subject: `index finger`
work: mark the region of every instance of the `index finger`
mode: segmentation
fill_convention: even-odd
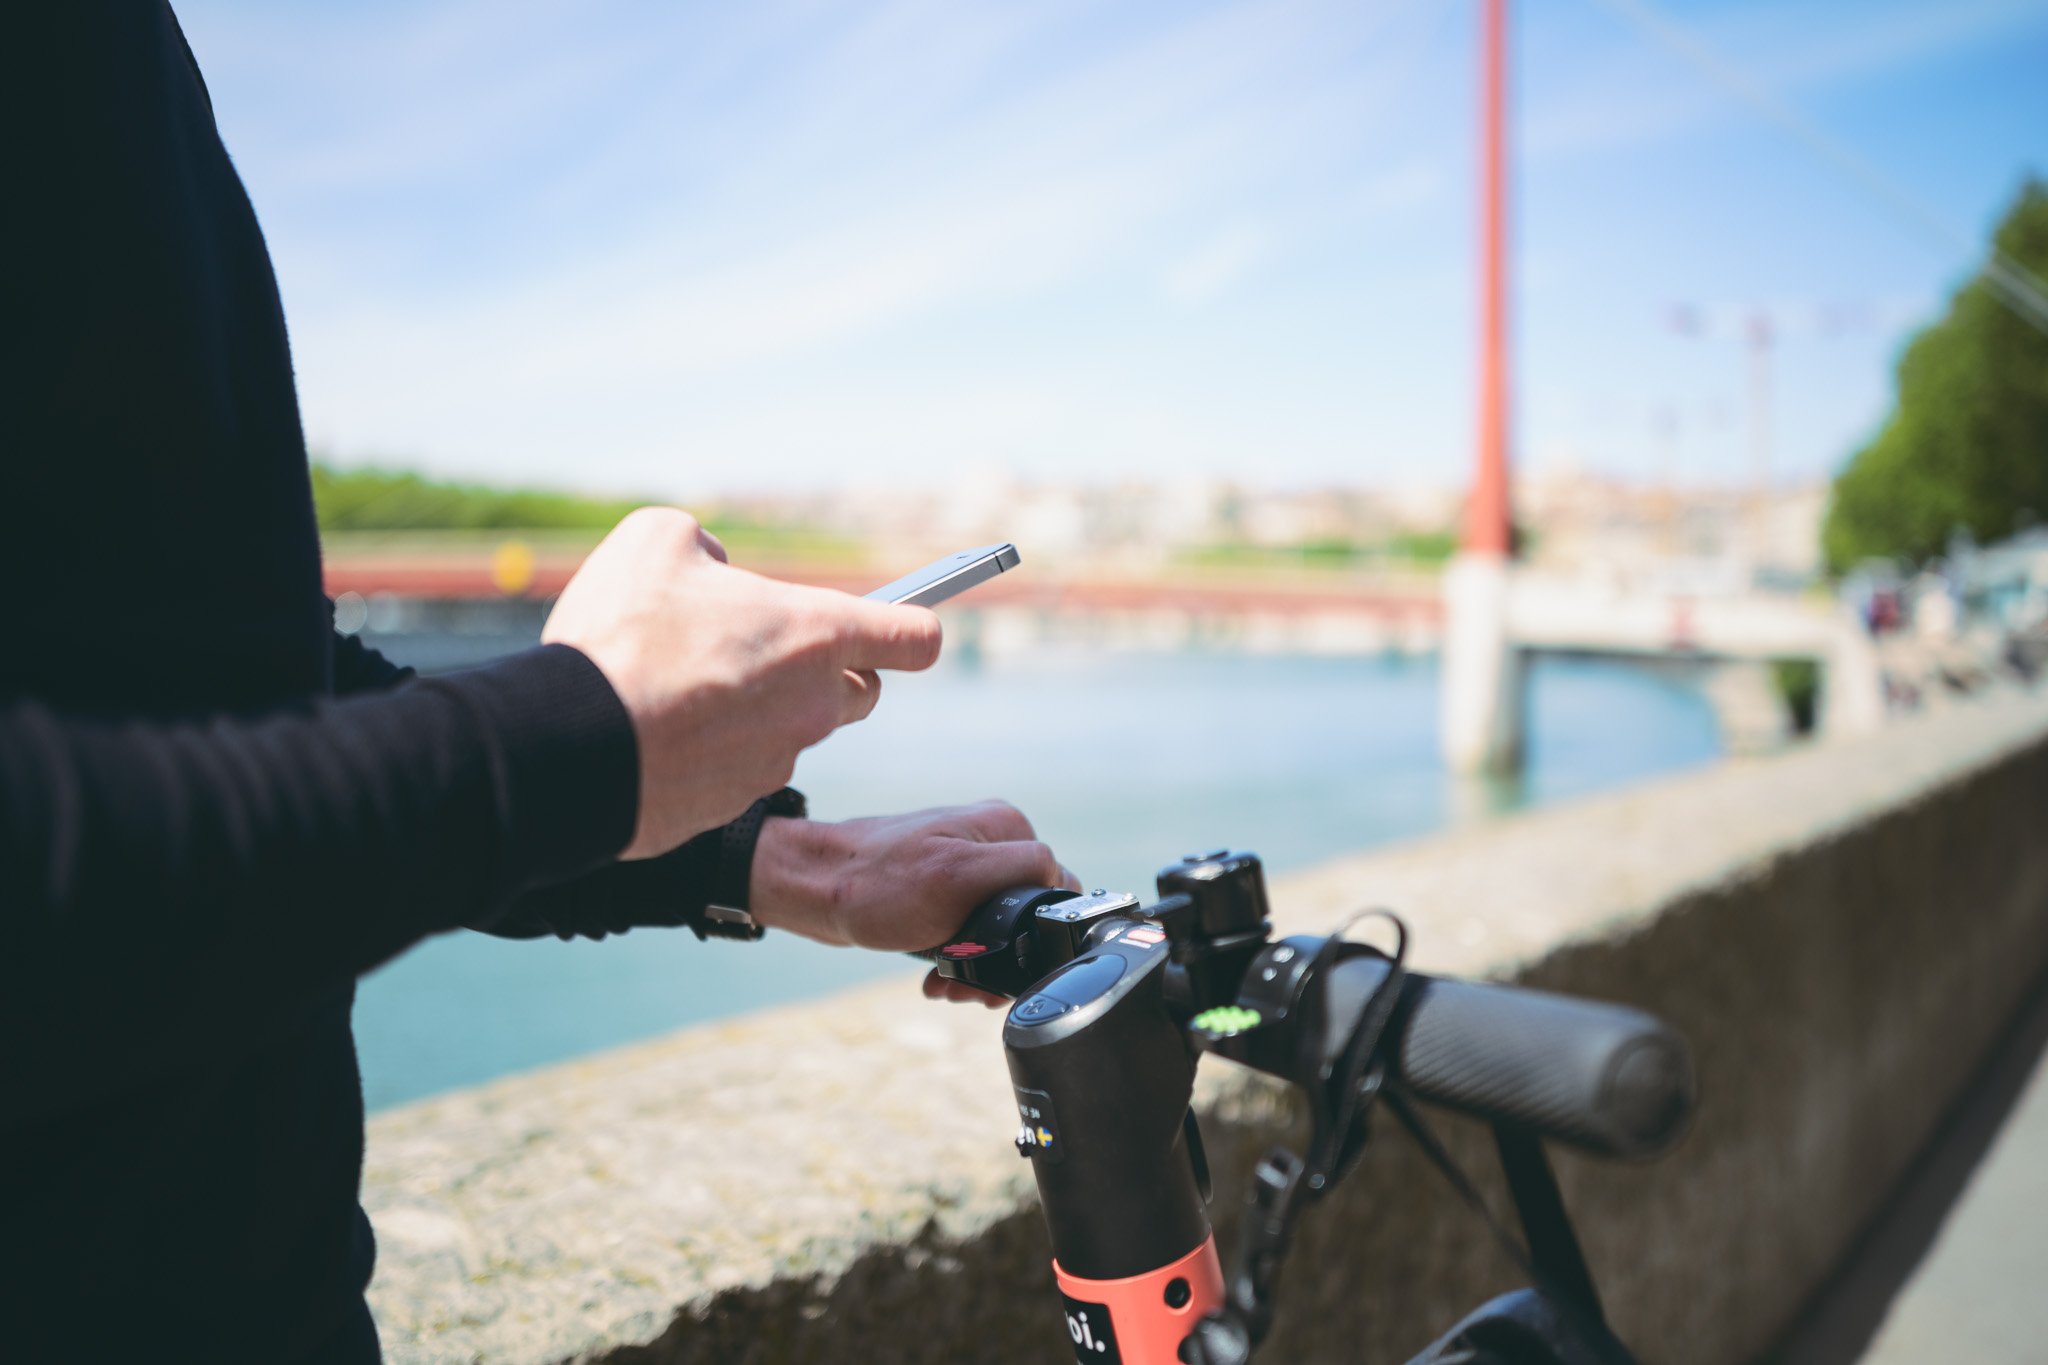
[[[886,604],[846,595],[840,604],[847,615],[841,638],[841,666],[857,671],[883,669],[918,671],[930,667],[939,656],[943,633],[938,617],[927,608]]]

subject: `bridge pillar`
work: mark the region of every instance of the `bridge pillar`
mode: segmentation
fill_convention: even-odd
[[[1505,557],[1462,554],[1455,559],[1444,576],[1445,624],[1440,667],[1441,743],[1444,758],[1453,772],[1465,776],[1506,776],[1519,770],[1524,756],[1525,703],[1522,655],[1509,632],[1510,563]]]
[[[1481,0],[1480,388],[1477,468],[1467,507],[1460,552],[1444,577],[1445,625],[1441,663],[1441,745],[1451,770],[1466,775],[1513,773],[1522,762],[1524,703],[1521,659],[1510,632],[1509,594],[1515,548],[1508,480],[1509,419],[1506,208],[1505,0]]]

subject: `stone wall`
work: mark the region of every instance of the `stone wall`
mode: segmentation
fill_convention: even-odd
[[[1274,883],[1282,932],[1319,932],[1349,908],[1387,904],[1408,916],[1421,969],[1489,976],[1629,1002],[1663,1014],[1692,1039],[1701,1075],[1701,1117],[1684,1146],[1660,1164],[1630,1168],[1559,1155],[1559,1172],[1617,1326],[1653,1362],[1743,1362],[1765,1352],[1873,1212],[2048,960],[2048,698],[2022,696],[1956,710],[1852,741],[1737,762],[1343,861]],[[1010,1152],[1013,1118],[995,1014],[926,1004],[909,976],[842,996],[734,1020],[375,1115],[364,1184],[382,1250],[372,1297],[392,1365],[420,1362],[1065,1362],[1067,1353],[1027,1166]],[[1399,1363],[1468,1307],[1514,1281],[1478,1227],[1393,1125],[1383,1123],[1359,1171],[1303,1223],[1266,1361]],[[1286,1091],[1210,1059],[1198,1099],[1219,1185],[1214,1213],[1227,1249],[1248,1162],[1296,1123]],[[1446,1135],[1476,1173],[1495,1186],[1483,1131],[1445,1118]]]

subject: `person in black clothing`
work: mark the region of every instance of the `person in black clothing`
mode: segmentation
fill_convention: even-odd
[[[1008,884],[1070,880],[1017,812],[1000,803],[829,826],[797,818],[783,787],[799,751],[874,706],[878,669],[927,667],[940,644],[931,614],[768,581],[726,565],[716,542],[672,508],[634,513],[595,551],[553,609],[541,647],[472,672],[419,680],[331,629],[282,309],[256,218],[216,132],[207,89],[164,0],[66,0],[7,6],[0,159],[0,579],[10,592],[0,671],[0,1350],[6,1360],[368,1363],[380,1355],[363,1296],[375,1250],[358,1201],[363,1111],[349,1018],[356,977],[429,935],[466,926],[509,935],[601,935],[648,924],[714,928],[709,902],[827,941],[906,950],[939,943],[979,897]]]

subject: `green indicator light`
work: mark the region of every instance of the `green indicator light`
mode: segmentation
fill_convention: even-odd
[[[1216,1037],[1226,1037],[1247,1031],[1258,1026],[1262,1021],[1262,1016],[1256,1010],[1234,1006],[1220,1006],[1204,1012],[1192,1020],[1193,1025]]]

